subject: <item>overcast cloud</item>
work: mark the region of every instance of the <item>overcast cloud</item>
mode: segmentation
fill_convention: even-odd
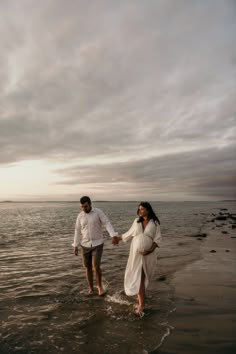
[[[61,186],[66,196],[68,186],[74,186],[78,192],[108,199],[134,199],[138,196],[151,200],[179,198],[196,199],[236,199],[236,140],[236,2],[228,0],[195,0],[103,1],[23,0],[0,0],[0,160],[1,167],[25,160],[42,160],[62,165],[54,171],[59,176],[53,183]]]

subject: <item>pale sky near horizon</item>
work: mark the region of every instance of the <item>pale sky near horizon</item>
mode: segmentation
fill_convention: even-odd
[[[78,200],[81,195],[88,195],[97,200],[205,200],[236,199],[236,45],[236,1],[231,0],[148,0],[94,1],[32,0],[0,0],[0,188],[0,200]]]

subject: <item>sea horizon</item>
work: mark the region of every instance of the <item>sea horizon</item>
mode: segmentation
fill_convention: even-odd
[[[193,203],[191,202],[198,203],[202,203],[206,202],[207,203],[228,202],[236,202],[236,199],[229,199],[209,200],[196,200],[192,199],[194,200],[151,200],[148,202],[153,203],[189,203],[187,202]],[[48,200],[44,199],[46,200],[0,200],[0,203],[78,203],[81,201],[77,200]],[[140,200],[92,200],[92,203],[135,203],[135,202],[139,204]]]

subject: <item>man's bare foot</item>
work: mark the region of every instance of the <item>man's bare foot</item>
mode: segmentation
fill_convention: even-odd
[[[98,290],[98,295],[100,296],[104,296],[105,294],[105,292],[102,287],[99,287]]]

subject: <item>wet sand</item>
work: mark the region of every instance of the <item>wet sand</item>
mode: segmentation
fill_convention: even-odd
[[[196,238],[196,242],[200,242],[201,259],[194,262],[188,265],[183,269],[175,273],[171,282],[175,289],[175,302],[176,308],[169,320],[173,328],[170,336],[168,336],[160,349],[152,352],[154,353],[173,354],[171,353],[192,354],[199,353],[230,354],[236,352],[236,279],[235,273],[236,267],[236,230],[233,225],[234,221],[228,219],[225,221],[209,221],[202,231],[205,236]]]

